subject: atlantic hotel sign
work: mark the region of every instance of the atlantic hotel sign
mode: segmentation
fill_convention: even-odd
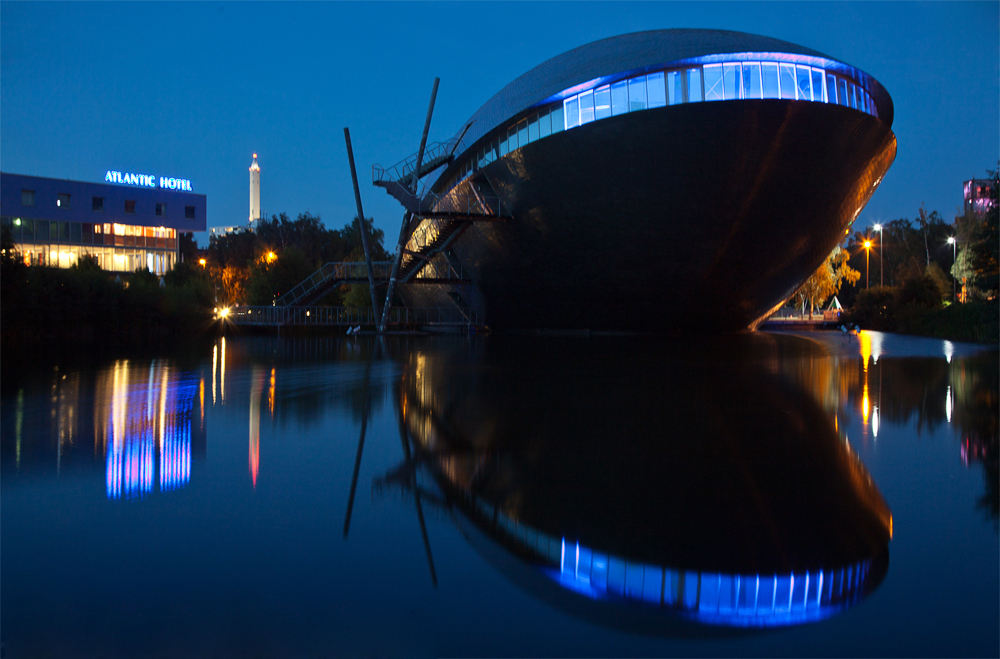
[[[111,183],[135,186],[149,188],[157,188],[193,192],[190,180],[177,178],[159,177],[153,175],[137,174],[110,170],[106,172],[105,181]]]

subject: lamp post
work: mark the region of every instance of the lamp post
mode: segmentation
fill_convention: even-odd
[[[957,242],[955,237],[951,236],[947,238],[947,242],[953,246],[953,264],[952,268],[953,288],[953,303],[955,302],[957,297],[956,290],[957,285],[956,281],[957,279],[955,271],[955,266],[957,258]]]
[[[870,285],[869,270],[869,261],[870,255],[871,241],[867,239],[864,243],[864,247],[866,251],[866,289],[868,289]]]
[[[882,262],[883,264],[883,227],[880,223],[876,223],[873,228],[880,233],[880,238],[879,246],[880,252],[880,287],[884,286],[883,269]]]

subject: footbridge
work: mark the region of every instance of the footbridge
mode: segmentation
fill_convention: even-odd
[[[375,325],[378,320],[370,307],[318,306],[275,306],[234,307],[228,310],[223,320],[238,326],[268,328],[297,327],[341,327],[345,328],[364,327],[369,328]],[[390,331],[405,331],[443,329],[475,330],[484,327],[472,310],[455,307],[435,307],[417,308],[395,307],[390,311],[389,324]]]

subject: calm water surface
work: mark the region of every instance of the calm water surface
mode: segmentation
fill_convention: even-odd
[[[996,656],[1000,650],[1000,550],[998,546],[998,353],[969,345],[867,332],[854,336],[818,332],[799,335],[762,333],[700,341],[499,337],[439,339],[226,339],[193,354],[101,361],[84,367],[69,361],[5,369],[0,413],[0,534],[0,636],[4,657],[67,656],[593,655],[826,656]]]

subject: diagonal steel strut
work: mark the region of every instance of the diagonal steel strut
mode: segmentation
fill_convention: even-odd
[[[407,211],[404,215],[396,251],[390,276],[386,298],[382,311],[382,317],[378,327],[378,334],[384,334],[392,304],[392,298],[395,290],[399,268],[405,245],[408,239],[407,230],[413,214]],[[414,169],[415,174],[420,172],[426,142],[440,79],[436,77],[433,84],[431,96],[416,161],[416,165]],[[416,193],[419,182],[416,174],[411,182],[411,189]]]

